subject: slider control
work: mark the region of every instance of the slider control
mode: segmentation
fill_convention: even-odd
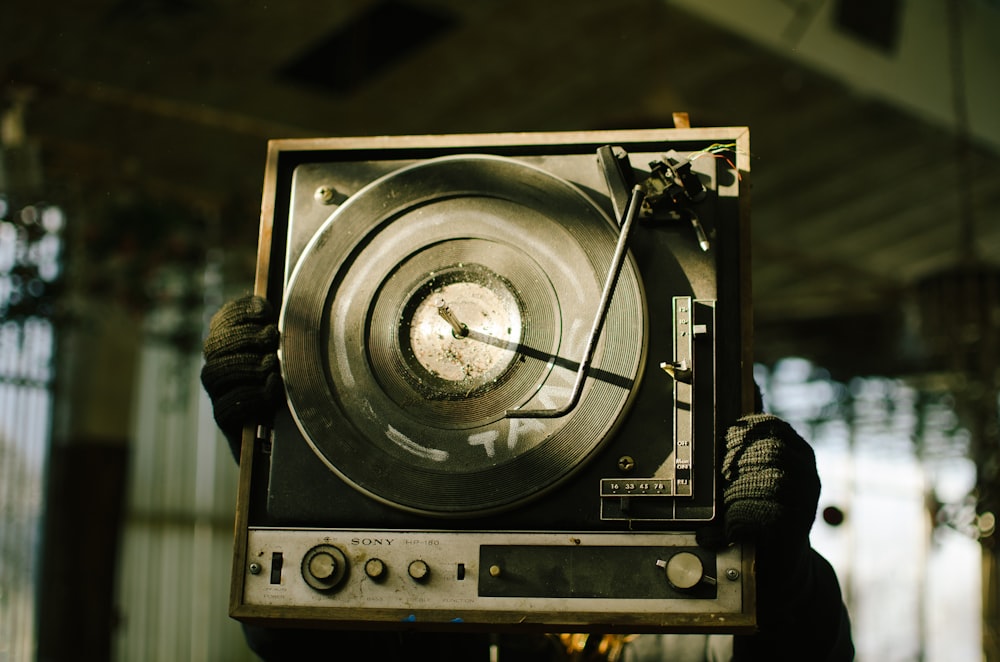
[[[273,552],[272,557],[270,575],[270,584],[281,584],[281,573],[283,565],[283,552]]]

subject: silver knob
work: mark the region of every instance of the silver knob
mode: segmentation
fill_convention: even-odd
[[[666,561],[658,560],[656,565],[665,569],[668,582],[675,588],[682,590],[689,590],[701,583],[704,578],[704,567],[700,557],[690,552],[679,552]]]

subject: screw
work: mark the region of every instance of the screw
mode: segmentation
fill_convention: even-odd
[[[332,187],[322,186],[317,188],[314,194],[314,198],[319,202],[326,205],[332,204],[334,202],[336,191]]]
[[[727,578],[732,581],[736,581],[740,576],[740,571],[734,568],[728,568],[725,573]]]
[[[256,575],[261,572],[261,566],[255,562],[250,564],[249,569],[250,573]]]
[[[619,458],[618,463],[618,468],[623,471],[627,472],[632,470],[635,466],[635,462],[632,457],[626,455]]]

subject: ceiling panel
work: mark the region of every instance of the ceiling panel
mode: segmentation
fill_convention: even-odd
[[[759,353],[768,360],[795,347],[818,354],[850,344],[851,355],[892,363],[908,292],[924,276],[969,258],[960,240],[963,217],[974,227],[973,255],[991,263],[1000,252],[1000,157],[990,149],[971,145],[960,160],[956,136],[658,0],[509,0],[412,0],[422,10],[450,17],[449,28],[342,90],[290,79],[287,67],[376,6],[374,0],[356,0],[318,5],[300,0],[251,4],[225,0],[113,0],[69,3],[53,14],[40,3],[10,0],[0,31],[0,65],[7,106],[24,97],[27,135],[42,146],[48,181],[85,200],[139,189],[217,211],[252,251],[266,139],[330,135],[475,132],[669,126],[672,111],[688,111],[695,126],[748,125],[751,129],[755,311],[759,326]],[[398,47],[397,26],[368,30],[366,48]],[[349,50],[330,51],[326,81],[353,70]],[[322,78],[323,57],[313,56],[310,72]]]

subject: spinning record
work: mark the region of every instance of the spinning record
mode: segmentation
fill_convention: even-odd
[[[511,508],[547,491],[574,473],[613,435],[638,387],[646,352],[647,316],[638,270],[630,257],[624,264],[578,405],[555,418],[522,417],[510,411],[559,408],[568,402],[586,346],[618,237],[618,226],[578,188],[553,174],[518,161],[495,156],[462,156],[425,160],[374,181],[348,199],[312,237],[288,281],[281,316],[281,359],[290,409],[307,442],[330,469],[363,493],[400,509],[440,517],[470,516]]]

